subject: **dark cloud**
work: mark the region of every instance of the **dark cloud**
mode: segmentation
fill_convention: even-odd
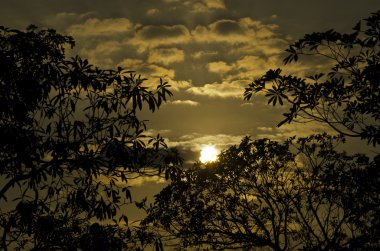
[[[229,35],[240,34],[244,33],[244,31],[240,24],[237,22],[233,20],[220,20],[215,23],[213,27],[213,30],[220,35]]]
[[[177,25],[173,26],[146,26],[136,31],[138,36],[142,39],[150,40],[163,39],[169,39],[178,37],[185,36],[185,37],[189,35],[189,31],[188,30],[185,26],[181,25]]]

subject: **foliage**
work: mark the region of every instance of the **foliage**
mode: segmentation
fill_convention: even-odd
[[[253,141],[245,137],[239,146],[233,146],[221,153],[217,161],[203,166],[198,163],[192,168],[183,172],[180,180],[174,181],[157,195],[155,204],[147,209],[149,215],[143,223],[161,228],[173,237],[178,238],[178,249],[193,247],[215,250],[261,248],[277,250],[374,250],[379,247],[380,227],[378,217],[380,210],[378,187],[380,175],[380,155],[373,162],[363,155],[350,155],[334,150],[343,139],[324,135],[318,135],[296,140],[290,139],[282,143],[265,139]]]
[[[331,30],[324,32],[317,32],[305,35],[302,39],[295,42],[286,50],[289,54],[284,60],[285,65],[303,59],[308,55],[332,68],[323,72],[315,72],[306,78],[294,75],[283,75],[281,69],[271,70],[261,77],[255,80],[247,87],[244,95],[246,100],[250,100],[253,94],[263,93],[268,99],[268,104],[281,105],[288,104],[290,112],[284,113],[285,119],[278,124],[280,125],[291,122],[299,117],[324,123],[343,135],[364,139],[375,146],[380,143],[380,129],[379,125],[380,115],[380,52],[379,48],[380,42],[380,10],[364,20],[364,26],[361,21],[354,27],[352,33],[344,34]]]
[[[55,249],[72,250],[87,238],[89,248],[92,238],[84,236],[83,230],[89,229],[90,236],[95,231],[107,233],[113,232],[105,226],[89,227],[89,220],[101,220],[110,219],[121,225],[127,225],[128,218],[119,210],[123,205],[133,202],[128,187],[128,179],[132,173],[134,176],[153,175],[164,175],[168,178],[173,178],[177,173],[181,161],[177,153],[167,148],[161,136],[147,137],[145,121],[139,119],[137,115],[142,110],[156,111],[171,93],[168,89],[168,83],[161,80],[156,89],[149,89],[143,84],[146,80],[132,72],[126,71],[120,68],[116,70],[104,70],[93,66],[88,61],[77,56],[70,59],[65,58],[65,48],[74,46],[74,40],[70,37],[58,34],[53,30],[40,30],[31,25],[26,31],[21,31],[0,27],[0,156],[0,171],[1,179],[0,194],[1,248],[21,249],[25,248],[43,250]]]
[[[380,11],[365,19],[365,25],[357,24],[352,34],[342,34],[332,30],[326,32],[309,34],[288,47],[289,56],[284,59],[285,65],[310,55],[332,69],[324,73],[318,72],[307,78],[282,74],[281,69],[269,70],[266,74],[249,85],[245,92],[245,99],[250,100],[254,94],[264,94],[270,105],[287,105],[290,110],[279,124],[310,120],[327,124],[341,135],[334,137],[323,134],[298,139],[290,138],[283,142],[272,141],[268,139],[252,140],[248,137],[244,138],[239,146],[233,146],[221,153],[217,161],[205,164],[196,163],[194,167],[182,172],[179,179],[175,180],[158,194],[154,204],[146,207],[148,215],[142,223],[145,227],[156,227],[155,235],[162,235],[162,240],[171,241],[180,250],[188,248],[215,250],[238,249],[246,250],[258,248],[276,250],[378,250],[380,246],[380,202],[379,190],[380,174],[380,155],[372,159],[362,154],[349,155],[338,150],[345,141],[344,136],[359,137],[376,146],[380,141],[379,113],[380,95],[380,50]]]

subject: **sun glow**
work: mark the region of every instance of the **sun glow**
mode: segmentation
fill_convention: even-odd
[[[208,146],[204,146],[201,151],[200,161],[203,163],[209,162],[216,161],[218,153],[217,149],[213,146],[209,145]]]

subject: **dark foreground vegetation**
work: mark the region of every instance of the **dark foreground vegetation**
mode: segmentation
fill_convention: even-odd
[[[217,161],[203,165],[197,163],[191,168],[183,170],[181,159],[175,150],[167,148],[162,137],[145,137],[146,125],[139,117],[140,110],[146,109],[155,113],[171,93],[166,82],[160,81],[155,89],[144,87],[146,79],[122,69],[110,70],[99,69],[80,57],[65,58],[65,49],[74,46],[73,38],[58,34],[53,30],[41,30],[31,26],[24,32],[0,27],[0,245],[2,250],[142,250],[149,244],[157,250],[194,248],[212,250],[265,248],[275,250],[380,250],[380,156],[368,157],[363,154],[349,154],[343,151],[346,137],[359,138],[376,148],[380,142],[380,11],[354,26],[351,34],[342,34],[332,30],[309,34],[292,44],[287,51],[286,64],[315,57],[331,67],[324,72],[315,72],[308,77],[282,74],[281,69],[270,70],[247,87],[244,96],[248,100],[263,92],[269,104],[286,106],[289,110],[280,124],[312,121],[328,125],[337,136],[323,134],[302,138],[290,138],[281,142],[266,139],[254,140],[245,137],[241,143],[222,152]],[[128,187],[128,179],[132,176],[162,175],[172,182],[157,195],[152,205],[136,204],[148,213],[139,226],[130,226],[123,206],[133,202]]]
[[[350,155],[338,149],[344,148],[345,137],[359,138],[376,147],[380,141],[380,11],[355,25],[352,33],[342,34],[333,30],[308,34],[287,48],[288,56],[283,60],[286,64],[311,58],[329,67],[325,72],[314,72],[308,77],[283,74],[281,69],[269,70],[266,74],[252,82],[246,89],[244,96],[247,101],[256,95],[264,94],[272,106],[286,106],[288,110],[279,125],[298,122],[306,123],[311,121],[328,125],[338,136],[323,134],[298,139],[292,138],[279,142],[266,139],[258,140],[244,138],[239,146],[234,146],[221,153],[217,161],[203,166],[199,163],[182,173],[180,178],[174,181],[157,195],[154,205],[146,208],[148,215],[143,224],[154,226],[167,234],[162,237],[168,241],[174,240],[179,249],[194,247],[215,250],[264,248],[274,250],[380,250],[380,154],[370,158],[362,154]]]
[[[25,31],[14,30],[0,27],[0,116],[0,173],[1,177],[0,196],[1,210],[0,214],[1,236],[1,248],[5,250],[29,249],[40,250],[113,250],[134,248],[134,236],[128,226],[128,217],[119,208],[133,201],[128,188],[128,179],[132,176],[163,175],[167,178],[175,176],[182,161],[176,152],[168,149],[160,136],[154,137],[145,137],[146,126],[144,121],[139,119],[138,114],[143,108],[155,112],[172,93],[167,89],[170,85],[161,81],[153,91],[143,86],[146,80],[133,73],[121,69],[105,70],[92,66],[88,61],[77,56],[69,59],[65,57],[65,49],[74,46],[74,40],[70,37],[58,34],[53,30],[40,30],[32,26]],[[100,220],[113,220],[114,224],[100,224]]]

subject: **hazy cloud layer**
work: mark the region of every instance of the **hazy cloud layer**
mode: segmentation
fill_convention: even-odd
[[[160,64],[167,65],[179,62],[183,62],[185,58],[185,54],[184,51],[176,48],[157,48],[159,49],[154,49],[149,52],[148,61],[150,63],[156,63]]]
[[[143,26],[137,27],[135,35],[126,43],[137,47],[138,52],[142,53],[149,49],[155,48],[161,46],[184,44],[188,43],[191,39],[190,33],[186,26],[180,24],[172,26],[162,25],[157,26],[153,25]]]
[[[96,18],[93,13],[76,14],[70,13],[58,13],[57,18],[76,19],[78,23],[69,25],[66,29],[68,33],[81,39],[80,53],[98,65],[106,67],[120,66],[127,69],[134,70],[148,78],[162,78],[170,82],[174,90],[186,89],[187,93],[195,95],[225,98],[241,98],[244,85],[250,82],[253,77],[263,74],[268,67],[279,62],[278,55],[286,42],[282,35],[277,34],[278,25],[264,22],[248,17],[233,19],[220,19],[204,25],[196,25],[192,29],[181,23],[170,25],[143,24],[126,18]],[[191,1],[183,3],[193,8],[201,6],[209,10],[220,10],[226,8],[224,1],[215,0]],[[162,15],[161,11],[156,8],[150,8],[145,11],[147,16]],[[194,86],[191,76],[198,78],[202,75],[206,76],[203,80],[197,81]],[[226,50],[208,50],[218,44]],[[212,74],[213,81],[206,81],[208,73]],[[220,60],[208,61],[210,57],[218,57]],[[175,4],[175,1],[165,1],[169,4]],[[195,49],[206,46],[206,50]],[[179,67],[178,63],[187,67]],[[192,59],[197,59],[196,64]]]
[[[118,34],[127,33],[131,31],[133,27],[133,23],[126,18],[109,18],[105,19],[89,18],[84,23],[80,24],[76,24],[69,27],[68,30],[69,33],[76,37],[85,36],[85,37],[98,36],[104,36],[111,37]]]
[[[129,70],[133,70],[149,79],[147,86],[154,87],[160,78],[168,81],[172,88],[181,98],[175,100],[171,100],[166,104],[171,106],[196,107],[202,113],[202,107],[196,97],[206,97],[214,99],[233,99],[240,102],[242,107],[247,106],[256,107],[251,103],[244,103],[242,100],[244,89],[253,79],[265,73],[268,69],[282,66],[283,51],[291,39],[290,35],[278,33],[280,25],[275,23],[278,17],[275,13],[269,16],[267,22],[247,16],[238,18],[221,18],[191,26],[181,22],[169,24],[150,24],[136,20],[132,21],[126,17],[112,18],[98,18],[93,12],[80,14],[64,13],[57,15],[57,19],[67,20],[69,24],[67,31],[74,36],[85,39],[79,51],[85,56],[91,59],[97,64],[104,65],[110,67],[117,65]],[[171,140],[169,131],[167,144],[197,154],[203,145],[212,144],[223,150],[232,144],[238,144],[244,135],[232,136],[227,134],[203,135],[196,132],[189,132],[177,140]],[[265,137],[282,140],[289,136],[296,135],[301,136],[327,130],[324,126],[307,124],[302,126],[294,125],[279,128],[263,126],[258,126],[253,136],[258,138]],[[165,3],[173,7],[187,6],[193,13],[210,13],[214,11],[226,11],[225,1],[217,0],[189,1],[184,2],[166,0]],[[308,64],[295,64],[285,67],[285,73],[305,74],[311,69],[323,69],[324,64],[315,62]],[[145,10],[145,17],[153,19],[164,15],[166,10],[152,7]]]
[[[147,126],[151,128],[165,128],[165,136],[170,144],[192,151],[199,151],[201,144],[216,144],[222,148],[239,143],[246,131],[254,137],[268,137],[279,140],[294,135],[302,136],[310,133],[327,131],[322,125],[304,124],[285,125],[280,128],[275,127],[285,109],[266,109],[265,100],[261,96],[253,102],[243,101],[244,87],[269,69],[281,67],[286,74],[309,75],[315,72],[323,71],[329,65],[320,60],[307,60],[302,63],[283,66],[282,60],[288,44],[306,33],[317,31],[324,31],[335,27],[340,31],[348,31],[357,21],[380,8],[380,2],[371,0],[355,1],[351,0],[323,1],[314,2],[312,9],[309,2],[298,0],[294,3],[272,0],[263,1],[255,0],[192,0],[100,1],[92,0],[55,2],[46,0],[32,1],[14,0],[2,2],[0,25],[18,28],[24,28],[31,23],[46,27],[55,28],[59,32],[74,36],[77,45],[71,55],[76,53],[86,58],[93,64],[105,68],[112,68],[119,66],[136,72],[149,79],[146,83],[148,87],[153,87],[162,79],[169,82],[174,95]],[[146,119],[150,119],[151,114],[143,114]],[[344,11],[335,11],[344,6]]]
[[[239,143],[244,136],[242,135],[231,135],[223,134],[209,135],[205,135],[197,133],[191,133],[193,134],[184,135],[176,141],[169,141],[168,144],[171,147],[175,147],[187,150],[190,150],[198,153],[204,146],[208,145],[212,145],[216,147],[219,151],[223,150],[232,145]]]
[[[200,104],[201,103],[191,100],[175,100],[173,101],[169,101],[168,104],[177,105],[195,106],[199,106]]]
[[[336,132],[328,126],[324,124],[313,122],[309,122],[307,123],[299,123],[285,124],[280,127],[274,127],[273,129],[268,127],[259,127],[257,128],[259,132],[256,136],[258,138],[269,138],[275,140],[284,140],[290,137],[306,137],[315,134],[326,132],[332,135],[336,135]]]
[[[224,81],[221,83],[217,83],[205,84],[204,86],[198,87],[191,87],[188,89],[186,91],[192,94],[196,95],[222,98],[233,98],[242,99],[242,95],[244,88],[248,83],[247,81]]]

